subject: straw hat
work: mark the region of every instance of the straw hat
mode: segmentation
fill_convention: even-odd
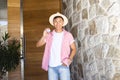
[[[54,14],[52,14],[49,18],[49,23],[53,26],[54,26],[53,21],[53,19],[57,16],[59,16],[63,18],[64,22],[63,26],[67,25],[68,21],[67,17],[64,15],[58,12]]]

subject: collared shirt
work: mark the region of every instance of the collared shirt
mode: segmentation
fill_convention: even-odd
[[[66,59],[69,58],[70,52],[70,48],[71,50],[70,46],[74,41],[74,39],[71,33],[66,31],[66,30],[63,29],[63,37],[61,49],[61,62],[66,64],[67,66]],[[42,62],[42,68],[47,71],[48,69],[49,62],[50,56],[50,52],[53,39],[53,35],[55,30],[53,30],[53,31],[49,33],[49,34],[46,38],[46,42],[44,54]]]

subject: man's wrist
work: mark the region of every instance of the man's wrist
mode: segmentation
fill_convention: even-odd
[[[72,63],[73,59],[70,58],[70,56],[68,59],[69,59]]]

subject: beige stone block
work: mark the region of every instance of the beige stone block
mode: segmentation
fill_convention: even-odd
[[[80,21],[81,22],[77,25],[79,26],[79,30],[84,30],[84,29],[89,27],[88,22],[88,20],[84,20]]]
[[[77,3],[81,0],[73,0],[73,8],[75,12],[77,8]]]
[[[91,75],[92,79],[93,80],[100,80],[100,76],[99,73],[94,74],[92,77]]]
[[[87,39],[87,46],[88,44],[89,48],[93,48],[99,45],[99,43],[100,45],[102,41],[102,37],[98,35],[94,36],[89,36]]]
[[[120,73],[120,67],[115,67],[116,73]]]
[[[93,48],[93,49],[95,56],[95,58],[100,59],[102,59],[103,55],[102,50],[102,46],[100,45],[98,45]]]
[[[116,73],[113,79],[114,80],[120,80],[120,73]]]
[[[103,35],[102,36],[102,40],[103,38],[102,42],[108,44],[110,44],[110,35],[109,34],[105,34]]]
[[[81,11],[82,7],[81,9],[81,0],[77,3],[76,7],[77,11]]]
[[[113,3],[107,10],[109,14],[110,15],[114,15],[118,16],[120,12],[120,5],[117,3]]]
[[[86,52],[84,52],[83,55],[83,60],[84,62],[88,62],[89,60]]]
[[[89,9],[89,19],[92,19],[96,17],[96,5],[91,5]]]
[[[89,7],[90,5],[89,4],[89,0],[81,0],[81,8],[84,9]]]
[[[84,61],[86,62],[90,62],[95,61],[95,55],[93,49],[91,49],[87,50],[86,53],[85,51],[83,55],[84,57]]]
[[[97,34],[96,26],[95,21],[90,21],[89,24],[89,28],[90,32],[89,30],[90,34],[91,35],[93,35]]]
[[[97,69],[98,69],[100,75],[105,75],[105,61],[102,59],[97,59],[96,61],[97,65]]]
[[[114,67],[113,63],[111,59],[105,59],[105,73],[106,71],[105,75],[108,76],[106,78],[110,80],[112,80],[115,74],[115,65]]]
[[[96,15],[103,15],[107,16],[107,13],[106,12],[100,5],[96,4]]]
[[[91,5],[100,3],[99,2],[99,0],[89,0],[90,4]]]
[[[113,60],[113,64],[117,67],[120,67],[120,60]]]
[[[118,49],[115,47],[111,45],[109,49],[108,54],[107,56],[113,58],[120,59],[120,49]]]
[[[87,8],[86,8],[82,10],[82,19],[88,19],[88,12]]]
[[[88,41],[89,35],[85,35],[87,36],[83,39],[81,45],[82,43],[82,47],[83,51],[85,51],[89,49],[90,47],[88,43]]]
[[[85,35],[89,35],[90,34],[89,30],[90,31],[89,29],[91,28],[86,28],[85,31]]]
[[[109,22],[113,25],[117,23],[117,21],[118,21],[116,16],[110,16],[109,18]]]
[[[85,37],[85,34],[83,30],[79,30],[78,33],[78,38],[77,36],[78,40],[82,41]]]
[[[67,7],[68,6],[73,4],[73,0],[66,0]]]
[[[106,10],[112,3],[109,1],[111,0],[102,0],[101,4]]]
[[[104,34],[106,35],[102,35],[102,42],[107,44],[110,45],[115,45],[117,49],[118,48],[120,47],[119,43],[120,45],[120,41],[119,34],[115,35],[114,35]]]
[[[110,43],[113,45],[117,45],[119,40],[117,39],[119,39],[119,35],[113,35],[112,37],[111,35]],[[119,49],[120,49],[120,48],[119,47]]]
[[[99,34],[108,34],[109,30],[109,25],[108,18],[104,16],[98,16],[100,17],[96,17],[95,20],[96,27],[98,35]]]
[[[97,72],[98,74],[97,66],[95,61],[91,62],[87,65],[89,65],[89,69],[91,73],[90,75],[92,76],[96,74]]]
[[[106,58],[107,53],[108,55],[109,45],[105,43],[104,43],[102,45],[102,58]]]
[[[81,13],[79,12],[73,12],[72,17],[72,24],[74,25],[78,24],[81,20]]]
[[[111,16],[109,17],[110,27],[110,33],[113,34],[120,34],[120,17],[118,16]]]

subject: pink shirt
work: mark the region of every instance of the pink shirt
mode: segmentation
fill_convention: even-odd
[[[69,58],[70,52],[70,44],[74,42],[74,39],[71,33],[66,31],[66,30],[63,29],[64,34],[63,37],[61,51],[61,58],[62,62],[66,64],[67,65],[68,65],[67,62],[67,58]],[[52,43],[53,38],[53,34],[55,30],[51,31],[53,32],[50,32],[46,39],[45,51],[44,52],[42,63],[42,70],[43,68],[46,72],[48,69],[48,67],[50,55],[50,51]]]

